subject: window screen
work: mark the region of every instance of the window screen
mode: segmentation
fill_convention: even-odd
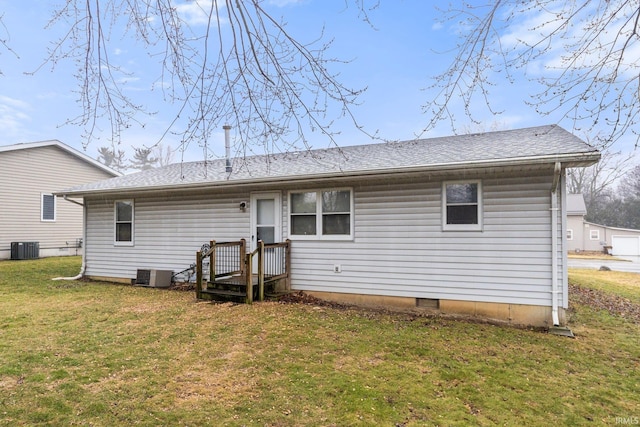
[[[55,214],[56,196],[49,194],[42,194],[42,198],[41,221],[55,221]]]

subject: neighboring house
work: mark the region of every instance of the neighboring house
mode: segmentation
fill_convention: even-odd
[[[556,125],[516,130],[233,159],[232,172],[225,171],[225,160],[177,164],[64,190],[61,195],[84,198],[87,219],[83,271],[88,277],[130,282],[139,269],[166,269],[178,272],[194,262],[196,251],[211,239],[221,242],[244,238],[253,245],[260,235],[265,240],[291,240],[291,288],[323,298],[348,302],[408,307],[435,306],[442,312],[469,314],[521,324],[546,325],[563,323],[567,304],[565,168],[589,166],[599,160],[600,152]]]
[[[640,230],[628,229],[605,226],[589,222],[584,219],[587,212],[583,194],[567,194],[567,227],[566,234],[568,251],[574,252],[591,251],[608,253],[613,255],[628,256],[640,256]]]
[[[69,187],[119,176],[119,174],[87,156],[58,141],[54,140],[4,146],[0,146],[0,212],[0,259],[15,258],[19,259],[65,255],[75,255],[81,251],[83,227],[83,207],[53,195],[55,191]]]
[[[567,245],[567,250],[572,252],[591,251],[602,251],[603,247],[600,243],[600,236],[593,240],[589,240],[589,229],[585,226],[585,222],[584,218],[587,213],[585,201],[582,194],[567,194],[567,227],[566,231]],[[585,230],[586,228],[587,239],[585,239]]]

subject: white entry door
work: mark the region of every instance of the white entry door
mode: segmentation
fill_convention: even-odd
[[[255,250],[258,239],[266,243],[275,243],[281,241],[281,195],[278,191],[268,193],[253,193],[251,196],[251,203],[250,207],[251,217],[251,250]]]

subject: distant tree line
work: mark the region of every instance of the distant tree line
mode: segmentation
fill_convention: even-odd
[[[593,223],[614,227],[636,229],[640,229],[640,165],[629,167],[628,165],[632,158],[630,154],[626,157],[619,154],[613,155],[605,153],[600,163],[588,168],[569,170],[567,182],[569,193],[583,193],[587,210],[586,220]]]
[[[586,219],[587,221],[609,226],[615,227],[635,229],[640,229],[640,164],[625,174],[615,188],[609,188],[599,194],[598,197],[592,198],[587,206],[587,212]]]
[[[145,170],[161,166],[165,166],[172,163],[174,151],[168,146],[164,146],[159,144],[152,148],[142,147],[133,147],[133,157],[129,159],[123,150],[112,147],[103,146],[98,149],[98,161],[111,168],[120,172],[124,172],[132,170],[139,171]]]

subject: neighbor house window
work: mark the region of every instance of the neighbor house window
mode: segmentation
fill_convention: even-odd
[[[41,221],[56,221],[56,196],[51,194],[41,194]]]
[[[600,240],[600,235],[599,231],[601,230],[590,230],[590,240]]]
[[[567,229],[567,233],[566,236],[567,240],[573,240],[573,230],[571,229]]]
[[[352,191],[348,189],[337,189],[335,190],[322,190],[290,193],[290,236],[297,238],[322,239],[351,239],[353,234],[353,206]]]
[[[115,244],[126,244],[130,245],[133,244],[134,210],[134,206],[133,201],[129,200],[115,201]]]
[[[442,192],[442,204],[443,230],[482,230],[482,202],[481,181],[456,181],[454,182],[444,182]]]

